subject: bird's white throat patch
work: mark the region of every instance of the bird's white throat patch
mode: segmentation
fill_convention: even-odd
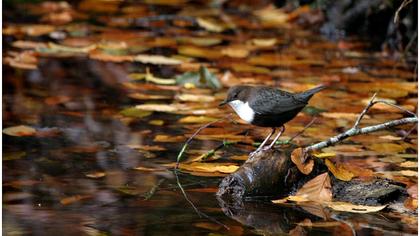
[[[255,113],[251,108],[248,103],[248,102],[245,103],[240,100],[236,100],[229,102],[229,104],[239,116],[242,119],[249,123],[250,123],[253,121]]]

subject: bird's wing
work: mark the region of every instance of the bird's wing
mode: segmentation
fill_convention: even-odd
[[[253,98],[249,102],[250,107],[257,113],[265,115],[270,114],[278,114],[289,111],[299,108],[303,108],[307,103],[303,101],[297,99],[294,94],[284,91],[273,88],[266,88],[260,89],[255,91]]]

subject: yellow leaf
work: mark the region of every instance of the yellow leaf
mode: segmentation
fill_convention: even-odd
[[[371,206],[359,205],[355,205],[350,203],[344,202],[330,202],[326,205],[330,208],[337,211],[342,211],[356,213],[366,213],[377,212],[385,208],[388,205],[378,206]]]
[[[235,164],[231,163],[210,163],[194,162],[187,164],[183,163],[179,164],[179,168],[185,170],[189,171],[202,172],[216,172],[225,173],[229,174],[234,172],[240,167]]]
[[[164,122],[163,120],[150,120],[148,123],[152,125],[161,126],[165,123]]]
[[[56,51],[66,52],[73,53],[88,53],[93,50],[96,49],[97,45],[95,44],[83,47],[73,47],[62,45],[57,44],[49,42],[48,45],[49,48]]]
[[[174,58],[171,58],[159,55],[153,55],[139,54],[134,57],[134,61],[139,61],[137,62],[145,63],[161,65],[177,65],[182,63],[182,61]]]
[[[263,9],[255,11],[254,13],[261,21],[267,25],[274,25],[272,26],[284,25],[288,20],[288,14],[283,11],[283,10],[276,8],[272,5],[269,6]]]
[[[416,168],[418,167],[418,163],[417,162],[409,161],[405,161],[405,162],[398,164],[402,167],[409,168]]]
[[[153,141],[156,142],[174,142],[176,143],[185,141],[187,139],[183,136],[177,136],[161,135],[156,135]]]
[[[166,112],[169,113],[174,113],[182,110],[186,110],[187,108],[187,106],[180,104],[141,104],[143,105],[138,105],[134,108],[147,111]]]
[[[332,195],[330,178],[327,171],[324,173],[319,175],[306,183],[297,191],[296,196],[299,196],[315,202],[328,202],[332,200]]]
[[[331,173],[338,179],[344,181],[350,181],[354,176],[354,174],[348,170],[346,169],[341,165],[340,164],[337,168],[329,159],[325,159],[325,163]]]
[[[217,120],[216,118],[204,116],[186,116],[186,117],[179,119],[178,122],[183,123],[206,123],[211,122]]]
[[[325,112],[321,113],[321,116],[328,118],[339,119],[343,119],[354,120],[358,118],[359,114],[355,113],[351,113],[337,112]],[[369,119],[370,117],[371,116],[365,115],[364,119]]]
[[[379,143],[374,143],[369,145],[368,147],[371,151],[372,150],[382,153],[396,153],[400,152],[405,151],[406,147],[404,145],[392,143],[381,143],[377,142]]]
[[[224,48],[221,51],[222,54],[230,57],[237,58],[244,58],[248,56],[249,54],[249,50],[244,47],[232,46]]]
[[[204,58],[211,59],[215,59],[219,58],[223,56],[220,51],[212,49],[196,47],[197,46],[179,46],[178,49],[178,53],[189,56],[194,57]]]
[[[327,153],[323,153],[311,154],[314,156],[318,158],[326,158],[335,157],[336,155],[336,153],[330,152],[325,152]]]
[[[261,47],[269,47],[273,46],[277,43],[277,39],[275,38],[265,38],[267,39],[259,38],[255,38],[257,39],[252,39],[251,41],[253,45]]]
[[[3,133],[11,136],[15,136],[19,137],[26,136],[31,136],[35,135],[36,131],[34,128],[27,126],[23,125],[19,125],[19,126],[8,127],[8,128],[3,129]]]

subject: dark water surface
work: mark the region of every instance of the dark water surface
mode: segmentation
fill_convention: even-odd
[[[140,118],[125,117],[119,111],[138,104],[151,103],[170,104],[176,102],[206,110],[215,109],[227,88],[218,91],[180,88],[164,89],[143,81],[135,83],[139,88],[127,87],[124,83],[130,82],[129,73],[143,73],[149,66],[155,76],[169,78],[196,69],[199,63],[204,63],[221,78],[225,70],[230,70],[241,83],[264,84],[282,87],[291,91],[300,91],[320,83],[331,84],[330,90],[315,98],[310,105],[330,112],[317,122],[317,126],[296,140],[302,145],[325,139],[351,126],[356,114],[361,111],[374,91],[381,91],[379,96],[389,99],[414,111],[417,106],[416,78],[413,67],[387,55],[367,51],[358,41],[329,42],[317,34],[292,25],[260,28],[249,9],[245,13],[229,8],[226,13],[238,28],[221,33],[210,33],[194,25],[190,26],[163,21],[133,26],[127,18],[144,17],[147,11],[151,14],[179,14],[183,10],[190,13],[200,8],[198,4],[167,6],[136,4],[129,1],[121,3],[114,9],[100,0],[96,9],[86,10],[82,0],[70,5],[80,15],[73,14],[73,22],[59,24],[53,32],[66,32],[65,39],[56,39],[51,34],[33,35],[18,33],[3,34],[3,53],[22,50],[11,45],[18,40],[22,40],[72,45],[83,44],[83,40],[92,41],[133,42],[132,37],[146,43],[130,44],[129,54],[186,55],[176,49],[183,43],[169,41],[181,36],[214,37],[223,39],[219,46],[209,49],[216,51],[227,45],[243,45],[252,38],[276,38],[278,42],[275,47],[259,49],[246,57],[189,58],[197,64],[190,67],[143,64],[139,62],[116,62],[92,59],[85,55],[37,55],[37,68],[29,70],[3,65],[3,128],[25,124],[38,130],[35,136],[20,137],[3,134],[3,234],[8,235],[278,235],[292,233],[298,235],[353,235],[386,235],[417,234],[417,215],[400,204],[401,213],[393,209],[371,214],[333,213],[329,219],[323,219],[321,210],[295,206],[283,206],[259,202],[237,203],[233,206],[217,200],[215,194],[222,172],[212,177],[180,173],[179,178],[189,198],[206,217],[197,214],[180,191],[173,170],[165,164],[173,164],[183,143],[201,124],[179,122],[188,114],[156,112]],[[417,131],[408,136],[408,141],[385,139],[390,135],[398,138],[395,133],[410,129],[408,126],[389,132],[384,131],[366,138],[353,139],[340,149],[325,150],[339,153],[337,159],[367,169],[412,186],[417,186],[417,175],[408,175],[399,164],[404,161],[417,162]],[[9,12],[3,20],[5,28],[23,24],[38,24],[49,10],[33,13],[42,8],[38,3],[29,6],[9,3],[7,5],[15,15]],[[225,123],[219,126],[235,133],[260,141],[267,131],[242,124]],[[243,163],[230,157],[245,154],[254,148],[246,141],[218,152],[221,162]],[[394,110],[378,109],[365,124],[373,124],[406,116]],[[220,144],[222,139],[195,140],[189,150],[199,150],[198,154],[190,152],[189,157],[203,153]],[[286,136],[291,136],[311,120],[310,111],[299,116],[287,126]],[[183,93],[216,95],[217,100],[208,102],[179,101],[178,95]],[[132,98],[134,93],[170,96],[164,100]],[[277,55],[272,59],[286,62],[277,64],[263,57],[259,63],[249,59],[266,53]],[[330,224],[311,227],[296,227],[306,219]],[[157,134],[182,138],[174,141],[156,141]],[[217,118],[224,116],[229,110],[225,109],[207,116]],[[393,148],[379,150],[375,143],[393,144]],[[238,67],[243,62],[260,68]],[[134,49],[134,44],[147,49]],[[54,24],[48,20],[43,24]],[[69,24],[78,30],[70,29]]]

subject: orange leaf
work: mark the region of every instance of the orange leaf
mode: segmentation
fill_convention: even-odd
[[[306,175],[308,175],[312,171],[314,164],[313,158],[308,160],[304,163],[302,162],[305,158],[305,156],[309,154],[305,153],[304,152],[302,148],[297,148],[292,152],[291,157],[292,162],[296,165],[300,172]]]
[[[298,191],[295,196],[300,196],[304,197],[309,200],[320,202],[328,202],[332,200],[331,182],[327,171],[304,184]]]

